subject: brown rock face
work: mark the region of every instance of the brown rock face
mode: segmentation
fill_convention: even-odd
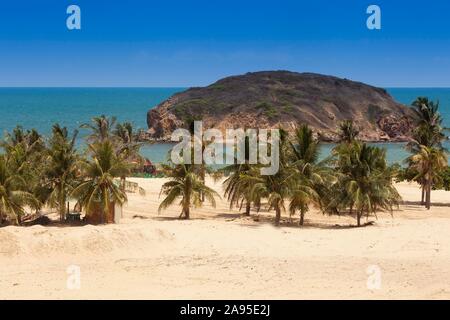
[[[405,141],[409,140],[411,131],[413,124],[410,117],[405,116],[399,117],[392,115],[387,115],[389,116],[384,116],[379,119],[378,125],[383,132],[386,133],[389,139],[393,139]]]
[[[147,121],[149,128],[148,132],[150,137],[155,138],[166,140],[170,140],[170,136],[173,131],[178,128],[182,128],[185,126],[182,120],[177,118],[176,115],[170,112],[170,107],[172,106],[174,98],[171,98],[166,101],[162,103],[156,108],[149,111],[147,117]]]
[[[299,124],[308,123],[323,140],[335,141],[339,123],[350,118],[361,129],[360,138],[366,141],[409,141],[412,124],[411,119],[413,115],[409,108],[396,102],[384,89],[374,87],[361,83],[335,77],[309,73],[297,73],[285,71],[266,71],[225,78],[209,86],[202,88],[192,88],[176,94],[149,111],[147,117],[148,129],[148,137],[154,139],[169,140],[173,131],[178,128],[185,128],[193,120],[202,120],[205,128],[216,128],[223,130],[230,128],[272,128],[280,126],[290,132]]]

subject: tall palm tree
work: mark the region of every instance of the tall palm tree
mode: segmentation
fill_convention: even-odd
[[[112,133],[115,140],[118,144],[118,149],[119,153],[124,153],[124,157],[133,160],[140,159],[139,151],[142,144],[139,140],[140,129],[136,133],[133,125],[129,122],[124,122],[122,123],[117,123],[115,128]]]
[[[195,117],[187,120],[187,127],[192,137],[192,144],[194,144],[194,139],[201,139],[202,154],[203,154],[207,145],[211,143],[203,140],[203,137],[195,137],[195,121],[202,121],[202,117]],[[204,185],[206,182],[206,175],[214,173],[210,166],[207,165],[202,156],[202,162],[199,164],[195,164],[192,170],[195,170],[197,174]],[[205,195],[201,194],[200,199],[203,203],[205,200]],[[194,153],[192,150],[192,163],[194,163]]]
[[[42,151],[45,147],[43,138],[35,129],[27,130],[26,131],[20,126],[16,126],[11,133],[7,132],[5,134],[4,140],[0,144],[3,148],[7,151],[11,149],[18,145],[23,145],[25,150],[29,153]]]
[[[357,141],[335,150],[337,156],[336,169],[338,173],[338,177],[333,189],[331,205],[343,209],[350,208],[350,214],[356,212],[357,225],[361,226],[361,218],[365,215],[375,214],[379,210],[387,210],[392,212],[394,206],[398,205],[400,197],[393,184],[393,173],[387,165],[386,158],[386,150],[375,147],[367,146],[369,145]]]
[[[223,185],[225,190],[224,194],[230,203],[230,209],[237,207],[240,211],[245,204],[245,209],[244,216],[250,216],[251,206],[251,198],[250,193],[252,185],[247,183],[242,179],[242,176],[249,174],[251,167],[247,164],[237,164],[232,167],[225,168],[224,173],[229,174],[229,176],[224,180]]]
[[[163,170],[170,180],[162,185],[161,193],[167,196],[161,203],[158,210],[159,212],[167,208],[171,205],[179,198],[182,210],[179,218],[190,219],[190,207],[198,207],[202,206],[202,194],[214,208],[216,204],[215,196],[220,197],[216,191],[205,185],[205,184],[198,175],[198,173],[195,169],[194,165],[182,164],[172,166],[163,166]]]
[[[412,104],[416,116],[415,119],[415,128],[413,132],[413,140],[408,143],[406,147],[409,152],[413,154],[421,154],[423,146],[433,148],[444,150],[442,143],[446,137],[444,133],[445,129],[442,124],[443,120],[439,112],[439,102],[434,102],[425,97],[418,97]],[[421,204],[426,204],[425,197],[429,196],[426,186],[427,182],[425,177],[419,173],[415,179],[421,186],[422,192]],[[411,162],[411,156],[406,161],[410,169],[414,168],[414,163]]]
[[[445,128],[442,126],[443,119],[439,112],[439,102],[434,102],[425,97],[418,97],[413,103],[414,108],[413,110],[416,115],[415,129],[413,133],[413,141],[407,145],[414,150],[414,146],[421,145],[442,148],[442,141],[444,141],[446,137],[444,133]]]
[[[44,172],[44,187],[47,187],[50,192],[47,199],[47,203],[52,207],[58,208],[61,221],[64,221],[66,212],[66,202],[77,181],[79,169],[77,165],[80,160],[76,150],[75,143],[78,132],[76,130],[70,138],[67,128],[59,126],[59,124],[54,124],[52,131],[52,137],[50,138]]]
[[[29,130],[24,130],[21,126],[17,126],[11,133],[6,133],[4,138],[0,143],[0,144],[8,158],[8,166],[12,172],[20,176],[27,181],[24,191],[37,195],[35,192],[40,188],[40,180],[45,166],[35,164],[39,163],[43,163],[46,149],[44,139],[35,129]],[[43,198],[41,204],[46,200]],[[41,208],[37,207],[34,209],[38,210]]]
[[[419,124],[434,125],[440,125],[442,121],[442,118],[439,112],[439,101],[435,102],[430,100],[426,97],[418,97],[414,102],[413,100],[412,106],[414,107],[413,111],[414,111],[417,117]]]
[[[100,222],[103,223],[107,221],[107,217],[112,215],[111,209],[114,204],[118,204],[122,205],[127,199],[126,193],[120,187],[116,179],[128,174],[130,170],[128,164],[121,158],[117,156],[112,142],[108,140],[88,145],[92,159],[85,162],[81,163],[83,181],[77,185],[71,193],[71,196],[77,199],[81,205],[85,208],[88,219],[99,212],[100,216]]]
[[[314,138],[313,132],[308,125],[304,124],[295,130],[294,141],[291,141],[290,144],[293,151],[294,157],[295,155],[294,161],[302,160],[305,163],[317,163],[320,153],[319,145],[319,141]]]
[[[133,125],[129,122],[124,122],[122,123],[117,123],[114,130],[113,129],[113,134],[119,138],[124,145],[131,143],[135,140],[134,137],[134,130]]]
[[[230,208],[237,207],[240,211],[245,204],[245,216],[250,216],[251,206],[251,191],[252,185],[246,182],[242,177],[250,174],[251,169],[251,165],[250,166],[248,163],[236,164],[228,166],[222,169],[222,172],[229,175],[224,181],[223,183],[225,191],[225,195],[230,203]]]
[[[240,211],[245,203],[245,216],[250,216],[251,206],[251,200],[250,193],[252,185],[250,184],[246,184],[244,180],[240,177],[250,174],[252,166],[249,162],[249,138],[245,136],[245,144],[244,163],[239,163],[235,157],[235,163],[225,167],[220,170],[220,172],[228,176],[224,181],[223,184],[225,191],[225,195],[230,203],[230,209],[236,206]]]
[[[431,193],[432,187],[435,183],[439,182],[440,174],[443,170],[447,168],[448,164],[447,156],[445,151],[441,149],[433,147],[421,146],[420,151],[413,155],[409,159],[410,164],[411,162],[411,167],[418,172],[416,178],[420,178],[420,181],[423,181],[424,185],[424,189],[426,194],[425,205],[428,210],[431,206]]]
[[[292,189],[290,198],[289,209],[291,215],[295,215],[298,210],[300,213],[300,217],[299,224],[301,227],[304,223],[304,218],[309,209],[309,204],[319,204],[319,196],[312,185],[311,186],[311,181],[307,180],[304,176],[300,176],[300,177],[296,179],[292,185]]]
[[[268,210],[275,209],[275,225],[279,226],[281,218],[281,213],[286,210],[285,203],[286,198],[290,197],[292,190],[292,186],[290,177],[288,174],[286,169],[280,169],[275,175],[258,175],[259,170],[257,167],[252,168],[252,173],[247,174],[242,177],[244,183],[252,185],[250,193],[251,200],[255,205],[256,209],[259,211],[262,205],[262,200],[266,198]]]
[[[91,134],[87,137],[88,141],[93,142],[103,142],[111,137],[112,131],[116,122],[116,117],[108,117],[104,115],[99,116],[91,118],[91,123],[85,123],[80,126],[80,128],[91,129]]]
[[[308,204],[317,204],[321,205],[320,194],[323,189],[324,183],[332,177],[330,170],[326,165],[328,158],[323,161],[319,161],[320,148],[319,141],[314,138],[313,132],[308,125],[301,125],[296,131],[294,136],[295,140],[290,142],[292,151],[292,157],[291,162],[294,172],[292,183],[292,191],[289,209],[291,214],[295,214],[296,210],[300,211],[300,217],[299,224],[304,225],[304,217],[308,209]]]
[[[267,201],[268,210],[275,210],[275,226],[280,224],[282,210],[286,212],[285,201],[291,194],[292,188],[292,171],[289,165],[290,154],[291,150],[288,141],[288,135],[286,131],[280,128],[279,131],[279,150],[275,150],[279,153],[279,169],[274,175],[261,175],[260,173],[261,165],[255,165],[251,166],[249,171],[241,175],[240,179],[242,184],[250,187],[250,200],[258,211],[262,208],[263,199]]]
[[[30,193],[26,191],[26,182],[24,178],[14,170],[9,167],[9,158],[5,155],[0,155],[0,226],[6,218],[14,221],[18,226],[21,222],[21,217],[25,212],[24,207],[27,205],[33,208],[40,206],[39,201]]]
[[[7,154],[13,155],[17,165],[19,167],[25,162],[40,162],[40,159],[45,148],[44,138],[34,129],[25,131],[21,126],[17,126],[17,127],[13,129],[12,133],[6,132],[4,139],[0,142],[0,146],[4,149]]]
[[[140,153],[140,148],[142,147],[142,143],[137,139],[137,133],[134,132],[134,129],[132,124],[128,122],[118,123],[117,124],[113,133],[115,139],[113,140],[117,146],[117,154],[131,165],[136,166],[142,164],[144,160]],[[124,191],[126,179],[126,175],[121,178],[121,187]]]

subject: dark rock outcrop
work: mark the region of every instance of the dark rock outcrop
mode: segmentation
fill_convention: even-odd
[[[171,133],[177,128],[185,127],[193,120],[203,120],[204,127],[209,128],[213,127],[222,130],[229,128],[271,128],[280,126],[291,132],[300,123],[308,123],[322,140],[335,141],[337,137],[336,132],[341,121],[351,119],[361,129],[360,138],[366,141],[408,141],[412,127],[412,111],[407,107],[398,103],[383,89],[352,81],[335,77],[309,73],[299,73],[284,71],[266,71],[225,78],[209,86],[202,88],[192,88],[176,94],[149,111],[147,117],[148,129],[148,137],[153,139],[170,140]]]

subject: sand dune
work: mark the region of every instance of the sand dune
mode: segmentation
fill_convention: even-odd
[[[443,205],[428,211],[417,205],[404,205],[392,217],[386,213],[380,214],[374,225],[363,228],[353,228],[354,220],[350,217],[327,217],[315,211],[307,215],[306,226],[299,228],[285,217],[283,227],[276,228],[271,225],[271,213],[263,212],[244,219],[235,211],[229,210],[227,203],[221,199],[215,209],[208,206],[193,211],[191,221],[181,221],[177,219],[180,209],[175,206],[159,215],[157,211],[159,190],[165,179],[135,179],[146,191],[146,197],[131,193],[121,223],[116,225],[71,227],[63,226],[4,227],[0,229],[0,299],[21,298],[61,298],[174,299],[295,299],[312,298],[351,299],[355,298],[424,299],[450,298],[450,206],[450,192],[433,191],[433,200]],[[67,268],[72,265],[80,266],[81,289],[67,289]],[[405,201],[413,202],[420,198],[420,191],[416,186],[403,183],[397,186]],[[376,266],[380,272],[381,288],[368,289],[367,281],[371,279],[370,266]],[[208,182],[221,193],[221,185]]]

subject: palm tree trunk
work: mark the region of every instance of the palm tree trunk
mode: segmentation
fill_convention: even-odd
[[[66,210],[64,192],[62,187],[59,187],[59,207],[60,221],[63,222],[64,222],[65,214]]]
[[[191,191],[189,186],[185,191],[185,193],[183,201],[183,205],[184,219],[190,219],[190,201]]]
[[[425,190],[426,188],[424,184],[422,184],[421,187],[422,194],[421,197],[421,205],[425,205]]]
[[[357,226],[360,227],[361,225],[362,210],[360,211],[358,211],[357,214]]]
[[[302,208],[300,211],[300,218],[299,225],[302,226],[304,225],[304,220],[305,212]]]
[[[246,203],[246,212],[245,210],[244,216],[250,216],[251,205],[250,201],[247,200]]]
[[[120,188],[124,193],[125,191],[126,177],[124,176],[123,176],[119,179],[121,180],[120,184]]]
[[[105,217],[106,219],[107,210],[109,210],[109,208],[105,208],[104,205],[104,200],[103,202],[102,200],[103,204],[100,206],[103,207],[101,214],[101,224],[104,224],[106,220]],[[107,192],[105,187],[102,188],[103,197],[102,198],[106,197],[106,192]]]
[[[275,224],[277,227],[280,223],[281,217],[281,210],[278,206],[275,208],[276,214],[275,220]]]
[[[431,181],[429,181],[427,182],[426,193],[426,209],[429,210],[430,210],[431,206]]]
[[[190,208],[188,205],[184,210],[184,218],[188,220],[189,218],[190,220]]]
[[[205,169],[203,166],[201,169],[201,175],[200,173],[201,179],[201,180],[203,183],[203,184],[207,183],[204,181],[206,180],[205,173]],[[201,202],[204,202],[205,200],[205,195],[203,191],[201,193]],[[204,165],[205,164],[201,165],[204,166]]]

